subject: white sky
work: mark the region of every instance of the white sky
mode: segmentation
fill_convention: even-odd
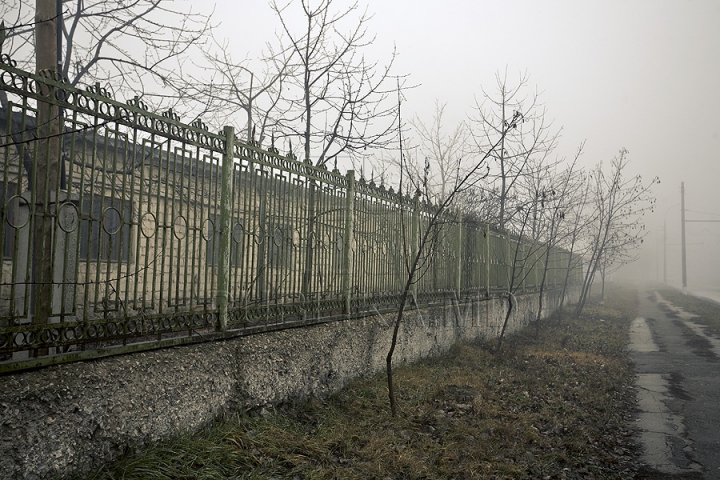
[[[370,12],[376,14],[369,26],[378,36],[368,56],[383,61],[394,43],[399,53],[396,73],[407,73],[419,87],[407,93],[404,117],[416,116],[431,122],[435,100],[448,103],[449,127],[471,114],[475,96],[481,97],[481,85],[492,92],[495,72],[508,68],[509,78],[527,70],[532,85],[536,85],[555,125],[564,127],[557,155],[569,157],[583,140],[587,140],[583,163],[588,166],[611,159],[621,147],[628,148],[635,172],[648,179],[658,174],[662,183],[656,186],[657,212],[645,223],[652,232],[647,241],[662,250],[662,225],[667,212],[668,243],[679,242],[679,208],[668,209],[679,202],[680,181],[686,182],[686,208],[718,215],[693,218],[720,218],[720,0],[446,0],[442,3],[418,0],[366,0]],[[272,40],[278,24],[264,1],[217,0],[217,15],[224,22],[218,33],[229,38],[235,57],[257,56],[265,41]],[[696,224],[688,226],[688,243],[701,237],[688,264],[703,262],[701,256],[720,252],[720,224]],[[679,276],[678,267],[669,265],[670,276]],[[674,258],[678,247],[670,245],[667,252]],[[338,7],[350,3],[336,0]]]

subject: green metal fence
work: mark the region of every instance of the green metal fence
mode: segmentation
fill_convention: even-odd
[[[19,71],[5,54],[0,63],[0,92],[7,101],[0,110],[0,222],[0,250],[3,254],[0,288],[0,372],[147,349],[203,341],[342,318],[397,307],[405,279],[408,254],[417,244],[417,232],[426,225],[434,207],[355,176],[312,166],[278,150],[236,141],[232,127],[215,134],[199,121],[184,125],[172,111],[152,114],[138,98],[119,103],[101,88],[75,89],[59,80]],[[413,289],[418,303],[431,303],[446,296],[489,295],[506,287],[512,241],[488,225],[449,215]],[[549,285],[558,284],[564,273],[563,251],[552,254]],[[529,273],[523,287],[532,289],[541,276]],[[48,128],[53,118],[59,118],[60,127]]]

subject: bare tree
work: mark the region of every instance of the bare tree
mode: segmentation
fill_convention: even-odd
[[[53,11],[53,18],[58,18],[61,35],[55,37],[60,53],[57,57],[57,72],[71,85],[102,83],[109,91],[129,93],[141,92],[147,97],[157,93],[175,78],[178,66],[188,54],[191,48],[205,41],[212,29],[211,19],[212,13],[199,13],[179,8],[177,3],[166,0],[133,0],[122,2],[62,0],[62,12]],[[35,5],[31,0],[9,0],[0,6],[0,17],[15,19],[8,31],[8,44],[5,51],[18,62],[20,68],[27,69],[34,55],[35,43],[33,32]]]
[[[515,206],[515,224],[519,226],[519,230],[513,235],[507,234],[508,255],[507,274],[504,293],[507,301],[505,316],[495,351],[499,354],[507,327],[513,314],[516,301],[516,293],[523,287],[525,282],[540,262],[542,253],[545,247],[541,239],[529,235],[533,223],[533,216],[536,211],[535,205],[538,199],[534,198],[526,198],[524,202]],[[546,202],[549,197],[555,197],[552,193],[546,192]]]
[[[43,72],[76,88],[81,84],[94,85],[97,92],[144,96],[144,103],[151,102],[168,106],[177,104],[178,99],[163,89],[181,78],[179,66],[189,53],[190,49],[207,40],[212,32],[211,15],[184,11],[168,0],[132,0],[128,2],[84,1],[40,2],[36,3],[31,0],[10,0],[0,4],[0,17],[13,18],[13,24],[6,26],[3,52],[13,59],[21,69],[31,70],[37,56],[45,56]],[[26,145],[18,151],[28,178],[32,176],[32,147],[14,131],[5,133],[11,135],[16,146]],[[36,14],[41,4],[52,24],[51,30],[41,39],[34,33],[38,24],[49,25],[48,21],[42,22]],[[0,90],[0,108],[7,112],[9,103],[7,92]],[[28,179],[27,188],[33,188]],[[62,111],[58,113],[62,124]]]
[[[576,316],[581,313],[589,296],[590,288],[594,281],[596,273],[614,264],[630,262],[635,258],[632,253],[642,242],[646,232],[642,218],[644,214],[654,208],[655,199],[652,193],[652,186],[660,181],[656,177],[646,184],[639,175],[626,179],[625,175],[629,163],[627,150],[623,148],[610,163],[610,171],[606,174],[601,163],[592,171],[593,221],[590,225],[589,240],[589,255],[586,259],[586,266],[579,300],[575,310]]]
[[[538,288],[538,308],[536,316],[536,338],[539,337],[544,298],[545,288],[550,267],[551,256],[558,248],[568,230],[561,230],[561,226],[566,222],[566,216],[576,197],[575,193],[583,184],[577,181],[581,178],[577,173],[576,166],[584,147],[584,143],[579,147],[573,160],[567,168],[555,175],[548,172],[547,175],[542,175],[533,182],[534,189],[533,238],[541,238],[544,244],[542,255],[542,273]]]
[[[188,69],[188,73],[179,81],[170,85],[187,110],[191,110],[195,116],[201,116],[221,125],[235,124],[238,119],[238,110],[246,113],[246,139],[248,143],[263,144],[266,138],[281,130],[277,119],[284,117],[282,98],[281,94],[287,81],[295,73],[290,70],[286,51],[274,52],[271,45],[268,46],[269,53],[262,56],[259,62],[252,62],[246,57],[239,61],[234,58],[227,41],[219,42],[214,39],[203,47],[203,57],[198,61],[192,61],[196,68]]]
[[[404,250],[408,252],[406,266],[406,279],[394,325],[391,345],[386,358],[386,366],[389,400],[393,417],[397,414],[397,408],[393,378],[392,362],[400,326],[402,322],[405,308],[413,286],[418,280],[432,255],[444,228],[449,223],[449,219],[454,217],[447,212],[455,205],[456,198],[486,176],[485,162],[494,154],[510,131],[516,129],[522,120],[522,113],[516,112],[499,132],[496,139],[482,155],[475,159],[474,163],[462,174],[456,176],[445,197],[439,202],[429,209],[427,218],[411,235],[417,235],[417,240],[413,241],[403,237]],[[405,178],[408,172],[402,157],[402,137],[400,137],[401,143],[401,175],[400,188],[402,192],[405,181],[417,187],[416,200],[424,195],[426,204],[430,204],[430,193],[428,189],[427,174],[421,179],[413,178]]]
[[[540,160],[546,159],[556,146],[559,132],[553,130],[537,92],[526,94],[529,78],[527,74],[521,74],[516,84],[510,84],[506,70],[503,75],[496,73],[496,91],[494,95],[483,89],[483,102],[476,101],[476,116],[470,121],[473,140],[480,151],[484,151],[487,147],[489,139],[494,138],[504,130],[516,112],[522,112],[522,122],[508,133],[492,156],[490,163],[489,187],[485,191],[490,195],[497,196],[498,212],[495,217],[495,222],[502,230],[521,211],[513,207],[513,203],[522,204],[523,200],[514,193],[524,176],[533,176],[531,169],[531,158],[539,161],[534,164],[543,164]],[[521,228],[521,224],[514,227]]]
[[[299,136],[303,144],[305,161],[309,161],[314,154],[317,158],[316,165],[326,165],[342,153],[351,154],[370,148],[384,148],[396,139],[395,121],[398,111],[389,96],[395,91],[392,73],[395,55],[393,51],[387,64],[381,67],[378,62],[368,61],[362,52],[374,39],[368,32],[368,24],[372,17],[355,2],[339,11],[334,9],[333,0],[320,0],[314,7],[309,0],[294,0],[282,5],[273,0],[270,5],[281,22],[280,50],[289,60],[288,68],[295,74],[286,78],[281,98],[287,105],[280,110],[285,113],[278,121],[284,136]]]
[[[444,126],[444,117],[447,103],[441,104],[436,99],[435,106],[435,111],[431,125],[426,125],[417,116],[410,122],[419,138],[420,145],[420,155],[429,161],[430,188],[440,201],[445,198],[453,180],[459,177],[464,171],[463,159],[467,159],[469,134],[466,123],[461,122],[446,133]]]
[[[644,238],[647,232],[643,223],[630,228],[630,230],[619,230],[612,232],[608,239],[606,247],[599,266],[599,270],[601,281],[601,301],[605,301],[605,288],[607,276],[617,271],[623,266],[636,261],[639,257],[639,247],[644,242]],[[634,233],[633,230],[639,230]]]
[[[558,308],[561,312],[564,305],[569,284],[574,272],[582,271],[583,259],[588,251],[587,246],[582,243],[582,239],[586,236],[589,226],[595,220],[588,208],[590,200],[590,186],[588,174],[579,170],[575,186],[571,191],[567,203],[568,207],[565,214],[567,221],[560,224],[559,244],[566,250],[567,258],[562,268],[563,272],[562,288]]]

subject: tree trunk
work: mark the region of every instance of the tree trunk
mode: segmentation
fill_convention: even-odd
[[[393,417],[397,415],[397,407],[393,379],[392,361],[397,342],[397,340],[399,329],[403,316],[405,305],[414,275],[409,275],[405,290],[404,290],[395,323],[392,336],[391,345],[386,358],[386,366],[389,400],[391,409],[391,413]]]
[[[512,301],[513,297],[512,293],[508,292],[508,308],[505,317],[502,329],[499,337],[496,351],[496,355],[499,355],[507,325],[508,325],[513,309],[513,303]]]

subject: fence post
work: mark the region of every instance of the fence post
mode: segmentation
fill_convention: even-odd
[[[522,292],[526,291],[527,284],[527,280],[531,273],[528,264],[530,261],[530,251],[529,247],[526,253],[525,244],[519,238],[516,248],[523,253],[518,253],[513,255],[513,266],[515,266],[515,259],[517,258],[521,259],[522,263],[522,267],[520,271],[521,281],[520,287]]]
[[[312,275],[314,256],[316,203],[316,193],[317,185],[315,180],[308,181],[308,221],[306,247],[301,291],[306,302],[311,301],[312,285]]]
[[[490,224],[486,222],[485,226],[486,252],[486,259],[485,263],[486,271],[485,285],[486,289],[486,297],[490,298],[491,282],[491,237]]]
[[[353,170],[348,170],[346,176],[348,183],[346,193],[345,216],[343,251],[343,275],[342,279],[343,299],[343,313],[350,314],[351,282],[352,252],[353,231],[354,221],[355,179]]]
[[[225,150],[223,154],[221,174],[220,227],[219,264],[217,288],[218,322],[216,327],[217,331],[225,331],[227,327],[228,301],[230,258],[231,225],[233,190],[233,173],[235,135],[233,126],[226,126],[224,130],[225,142]]]
[[[420,192],[418,188],[415,193],[413,210],[412,215],[411,230],[410,234],[411,248],[409,261],[413,262],[418,253],[419,244],[420,200]],[[415,299],[417,299],[417,277],[411,287],[411,291]]]
[[[267,298],[267,280],[266,271],[268,267],[268,258],[270,254],[267,250],[272,234],[269,230],[267,219],[267,199],[269,187],[266,177],[263,174],[257,175],[257,170],[254,170],[257,176],[253,179],[254,183],[254,195],[259,196],[259,206],[257,215],[258,221],[258,225],[261,230],[264,237],[258,247],[257,252],[257,275],[256,273],[257,295],[258,299],[262,304],[266,304]]]
[[[457,216],[458,220],[457,237],[457,259],[456,263],[457,267],[456,286],[457,296],[459,302],[461,296],[462,282],[462,267],[463,263],[462,258],[462,247],[463,221],[463,217],[462,213],[458,210]]]
[[[515,280],[515,255],[519,247],[519,241],[515,246],[516,252],[512,252],[512,246],[510,242],[510,235],[508,231],[505,231],[504,240],[504,258],[503,260],[505,267],[503,286],[504,290],[510,290],[511,282],[514,287],[516,287],[514,284]],[[512,266],[511,263],[511,258],[512,260]]]

